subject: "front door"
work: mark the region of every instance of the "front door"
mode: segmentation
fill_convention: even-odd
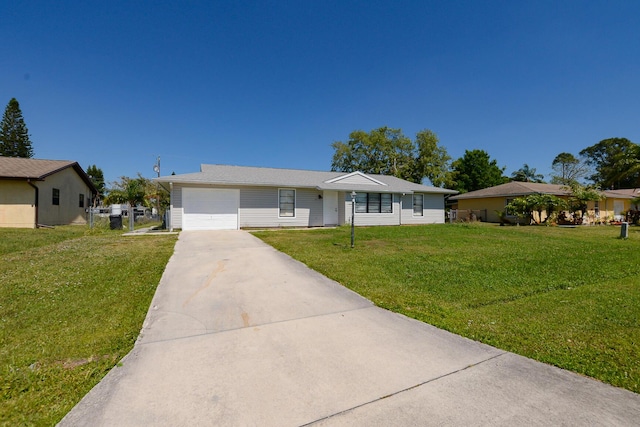
[[[325,190],[323,193],[323,223],[325,226],[334,225],[338,225],[338,191],[329,191]]]

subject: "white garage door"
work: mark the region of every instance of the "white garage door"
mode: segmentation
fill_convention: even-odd
[[[193,188],[183,188],[183,230],[207,230],[238,229],[239,190],[229,189]]]

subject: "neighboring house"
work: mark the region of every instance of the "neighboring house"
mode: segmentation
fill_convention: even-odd
[[[615,220],[617,221],[624,220],[624,213],[630,210],[640,210],[640,205],[632,203],[632,200],[640,197],[640,189],[619,189],[617,190],[606,190],[602,191],[604,199],[597,202],[588,202],[587,209],[587,215],[590,220],[596,219],[609,220]]]
[[[506,205],[516,198],[532,194],[548,194],[567,199],[571,194],[571,190],[566,186],[550,184],[513,181],[507,183],[483,189],[449,197],[449,201],[457,211],[458,215],[465,215],[470,212],[484,221],[491,222],[500,222],[498,212],[505,211]],[[605,219],[609,220],[618,219],[622,213],[633,208],[631,200],[640,195],[634,188],[627,190],[612,190],[602,191],[603,198],[599,202],[587,202],[587,212],[585,212],[585,219],[590,220]],[[546,212],[542,212],[544,217],[535,219],[542,221],[546,218]]]
[[[0,156],[0,227],[35,228],[40,225],[48,226],[86,223],[86,210],[97,191],[89,178],[77,162],[69,161],[5,157]]]
[[[187,174],[166,176],[153,179],[169,189],[171,194],[171,228],[187,230],[212,229],[229,229],[267,227],[316,227],[340,225],[351,222],[351,192],[356,191],[356,204],[355,225],[390,225],[444,223],[444,196],[456,191],[412,183],[392,176],[365,174],[361,172],[349,173],[202,164],[200,172]]]

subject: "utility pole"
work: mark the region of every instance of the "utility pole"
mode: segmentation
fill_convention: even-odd
[[[157,177],[160,177],[160,156],[158,156],[157,159],[156,163],[153,168],[153,170],[157,173]]]

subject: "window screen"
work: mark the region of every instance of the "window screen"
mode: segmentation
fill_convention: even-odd
[[[414,194],[413,197],[413,215],[416,216],[423,216],[423,195],[421,194]]]
[[[392,209],[393,205],[392,200],[392,194],[386,193],[356,193],[356,213],[392,213]]]
[[[279,217],[294,217],[295,211],[295,190],[291,189],[279,189]]]

